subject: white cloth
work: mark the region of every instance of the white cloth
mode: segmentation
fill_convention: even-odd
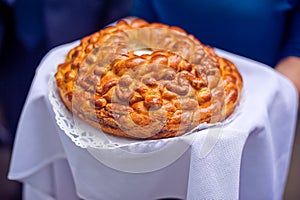
[[[75,145],[57,126],[51,106],[48,99],[48,81],[50,76],[56,70],[57,64],[62,62],[68,50],[78,43],[74,42],[54,49],[45,56],[37,70],[33,83],[21,116],[15,142],[9,174],[9,178],[23,182],[25,186],[24,198],[32,200],[37,199],[91,199],[150,199],[156,199],[170,197],[195,200],[202,199],[281,199],[288,171],[297,113],[297,94],[295,89],[289,81],[271,69],[261,64],[242,57],[218,50],[219,54],[230,59],[237,65],[241,72],[244,80],[244,91],[245,97],[239,115],[229,124],[219,128],[214,128],[193,134],[194,138],[193,142],[176,161],[165,167],[157,170],[141,173],[131,173],[118,170],[104,162],[100,162],[102,158],[98,150],[95,155],[92,150],[83,149]],[[110,154],[117,158],[118,154],[113,151],[107,152],[103,156]],[[135,148],[148,148],[141,145]],[[163,157],[156,161],[167,159]]]

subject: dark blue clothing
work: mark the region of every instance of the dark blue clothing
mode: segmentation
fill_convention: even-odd
[[[148,21],[153,22],[160,22],[181,27],[189,33],[194,35],[205,44],[226,50],[264,63],[273,67],[277,63],[280,58],[287,56],[300,56],[300,6],[298,0],[184,0],[180,1],[168,0],[134,0],[131,11],[131,15],[143,18]]]

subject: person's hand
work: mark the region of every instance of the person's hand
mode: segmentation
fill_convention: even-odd
[[[282,60],[276,65],[275,69],[280,73],[287,77],[296,87],[299,95],[300,95],[300,58],[291,56],[292,57],[288,57]]]

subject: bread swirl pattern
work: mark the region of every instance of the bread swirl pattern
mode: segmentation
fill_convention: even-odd
[[[80,44],[69,52],[64,63],[60,64],[55,75],[58,88],[61,98],[70,111],[89,124],[104,131],[104,132],[118,136],[141,139],[155,139],[178,136],[183,134],[204,122],[210,123],[222,121],[232,114],[240,98],[243,81],[235,65],[230,61],[215,54],[213,49],[204,45],[193,36],[188,34],[182,29],[157,23],[150,24],[141,19],[133,18],[119,21],[116,25],[108,27],[82,39]],[[150,50],[150,53],[138,55],[134,52],[143,49]]]

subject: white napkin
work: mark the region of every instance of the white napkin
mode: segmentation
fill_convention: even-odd
[[[140,199],[165,197],[173,192],[180,198],[184,194],[185,189],[175,193],[183,187],[187,187],[187,199],[281,199],[288,169],[295,126],[298,101],[296,91],[290,82],[280,75],[259,63],[219,50],[217,52],[233,61],[242,72],[246,97],[242,112],[232,122],[223,127],[192,134],[194,137],[190,146],[179,159],[162,168],[158,167],[153,172],[140,171],[141,173],[128,173],[132,168],[131,164],[121,165],[114,165],[120,168],[108,167],[110,163],[104,163],[114,159],[103,160],[103,157],[97,158],[98,154],[91,149],[86,150],[76,146],[62,131],[57,128],[51,106],[47,98],[48,93],[47,88],[50,74],[55,70],[58,63],[62,62],[68,50],[78,43],[77,42],[53,49],[43,60],[38,69],[20,119],[9,175],[10,179],[19,180],[29,183],[36,189],[48,193],[55,193],[55,189],[46,184],[49,179],[44,179],[45,184],[40,184],[39,174],[53,163],[66,158],[70,166],[77,194],[86,199],[98,199],[100,194],[102,199],[116,199],[123,197],[129,199]],[[158,163],[170,157],[170,153],[175,152],[172,145],[164,149],[158,148],[162,140],[158,140],[156,144],[147,145],[143,144],[127,149],[127,152],[145,152],[145,148],[159,155],[159,150],[164,150],[160,157],[152,157]],[[136,154],[147,162],[148,154]],[[129,155],[134,159],[134,154],[125,153],[122,157],[123,161]],[[189,171],[185,168],[185,164],[190,164]],[[185,183],[186,174],[190,175]],[[109,152],[118,157],[118,153]],[[184,181],[178,183],[179,177]],[[182,143],[179,139],[173,140]],[[51,176],[51,170],[47,170]],[[146,187],[141,183],[147,183]],[[144,167],[135,165],[134,167]],[[61,179],[61,184],[65,181]]]

